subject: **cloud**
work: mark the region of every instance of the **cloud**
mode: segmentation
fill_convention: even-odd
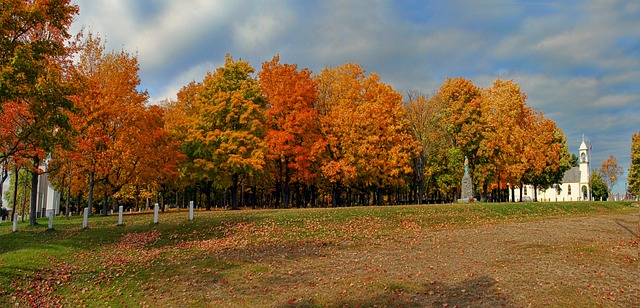
[[[324,67],[356,62],[369,72],[374,72],[400,92],[416,89],[428,93],[438,88],[448,76],[462,76],[483,87],[490,86],[496,78],[513,79],[529,97],[527,104],[542,111],[565,131],[570,145],[579,144],[583,132],[594,144],[594,163],[614,153],[627,170],[631,134],[638,130],[640,90],[637,85],[640,73],[640,1],[596,0],[573,2],[524,1],[520,2],[432,1],[302,1],[211,1],[205,0],[173,1],[77,0],[81,10],[73,29],[85,25],[107,37],[108,49],[124,49],[138,55],[140,62],[141,88],[148,89],[152,102],[174,97],[179,89],[193,80],[201,81],[205,73],[222,64],[226,53],[248,61],[258,70],[262,62],[279,53],[282,62],[294,63],[318,73]]]

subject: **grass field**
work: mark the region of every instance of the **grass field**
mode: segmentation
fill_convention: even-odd
[[[160,224],[153,225],[153,214],[125,214],[123,226],[117,226],[117,215],[89,217],[89,229],[82,229],[82,217],[55,217],[54,230],[47,230],[47,220],[41,220],[35,228],[20,222],[18,232],[13,233],[8,221],[0,225],[0,307],[17,303],[40,307],[53,306],[150,306],[248,306],[304,307],[371,306],[444,307],[463,306],[634,306],[640,301],[638,267],[638,207],[628,202],[569,202],[564,203],[472,204],[272,210],[196,211],[195,221],[187,221],[187,210],[160,213]]]

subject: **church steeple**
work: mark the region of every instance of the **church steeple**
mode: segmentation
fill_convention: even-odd
[[[580,159],[580,163],[588,163],[589,160],[588,155],[588,149],[585,142],[584,138],[584,134],[582,137],[582,142],[579,149]]]
[[[580,193],[583,200],[591,200],[591,195],[589,169],[589,149],[585,143],[584,134],[582,137],[582,142],[579,149],[579,159],[580,181]]]

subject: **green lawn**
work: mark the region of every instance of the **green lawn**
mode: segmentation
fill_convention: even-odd
[[[544,203],[492,204],[482,203],[438,205],[269,210],[215,211],[197,211],[193,222],[187,220],[188,213],[185,209],[160,214],[160,223],[154,226],[152,213],[125,215],[124,226],[117,226],[117,215],[89,217],[89,229],[82,230],[82,216],[70,218],[55,217],[53,230],[47,230],[47,220],[43,218],[35,228],[19,222],[19,231],[13,234],[11,224],[5,221],[0,228],[0,306],[8,306],[18,302],[36,306],[49,306],[58,303],[68,306],[204,306],[221,304],[231,306],[372,306],[423,306],[426,300],[414,294],[424,291],[427,296],[439,293],[435,280],[396,281],[402,269],[397,264],[385,269],[372,270],[370,263],[359,265],[361,255],[382,264],[395,264],[385,259],[391,246],[400,255],[412,256],[432,232],[451,231],[516,222],[541,221],[570,217],[590,217],[604,214],[637,213],[639,208],[624,202],[568,202],[563,203]],[[572,302],[574,295],[561,294],[557,303]],[[585,247],[575,250],[583,254],[594,254],[596,248]],[[419,265],[417,256],[415,263],[403,263],[409,267]],[[468,292],[465,288],[455,291],[459,294]],[[394,276],[394,283],[387,276]]]

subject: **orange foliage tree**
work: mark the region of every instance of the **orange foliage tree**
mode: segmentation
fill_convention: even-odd
[[[526,105],[526,95],[521,92],[519,86],[511,81],[503,81],[497,78],[492,86],[485,90],[482,97],[481,111],[484,124],[482,131],[482,141],[479,146],[475,161],[475,167],[474,171],[480,188],[484,191],[497,189],[494,199],[504,200],[503,192],[507,183],[518,183],[524,171],[521,156],[523,149],[523,137],[529,133],[523,130],[521,125],[530,109]]]
[[[75,184],[73,193],[78,194],[87,190],[88,207],[92,208],[94,195],[103,196],[102,214],[106,215],[108,208],[108,198],[119,192],[124,187],[142,179],[150,181],[172,175],[167,169],[175,168],[177,156],[166,143],[171,141],[164,130],[163,111],[157,107],[146,108],[147,92],[138,92],[137,87],[140,83],[137,59],[124,51],[105,53],[101,40],[90,34],[82,46],[74,81],[81,90],[74,97],[76,104],[75,113],[71,115],[73,126],[76,132],[68,149],[60,148],[54,155],[52,164],[62,166],[53,178],[60,183],[65,182],[64,176],[69,176]],[[155,153],[156,148],[164,151]]]
[[[618,165],[615,155],[611,155],[602,162],[599,170],[602,180],[608,189],[609,198],[611,198],[611,192],[614,186],[617,182],[619,178],[623,173],[624,171],[622,167]]]
[[[319,85],[320,98],[316,106],[322,115],[322,130],[328,143],[326,156],[321,168],[324,176],[332,184],[334,206],[341,203],[341,191],[343,184],[360,192],[361,203],[367,203],[368,192],[375,192],[374,196],[375,202],[379,204],[383,202],[382,189],[405,184],[402,176],[412,173],[411,160],[419,148],[409,132],[409,128],[402,104],[402,96],[389,86],[381,82],[376,74],[365,75],[365,71],[357,64],[349,63],[339,67],[324,70],[316,78]]]
[[[297,65],[293,64],[279,64],[279,57],[275,56],[270,62],[263,63],[262,68],[258,75],[261,90],[266,100],[267,108],[265,117],[267,128],[265,139],[267,150],[266,156],[270,172],[274,177],[280,192],[280,199],[284,207],[288,209],[291,196],[289,186],[293,183],[303,186],[307,190],[317,176],[317,167],[318,160],[326,144],[320,130],[318,111],[313,108],[318,96],[317,84],[311,77],[311,71],[307,69],[298,70]]]

